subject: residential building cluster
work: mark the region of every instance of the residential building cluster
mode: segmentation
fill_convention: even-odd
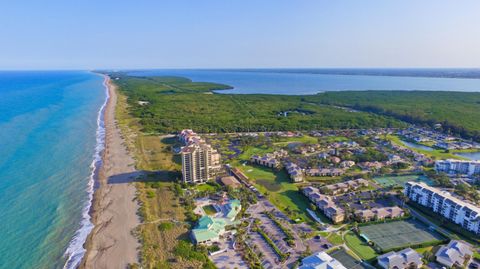
[[[182,180],[186,183],[202,183],[214,179],[221,168],[220,159],[220,154],[208,144],[199,136],[191,130],[183,130],[179,136],[180,141],[184,144],[180,152],[182,161]]]
[[[435,256],[436,262],[449,268],[463,268],[470,263],[473,256],[472,246],[464,241],[456,240],[451,240],[447,245],[443,245],[436,251]],[[407,248],[397,252],[392,251],[379,256],[377,258],[378,265],[382,268],[387,269],[400,269],[419,268],[423,268],[422,256],[411,248]]]
[[[444,172],[450,174],[464,174],[470,176],[476,175],[480,175],[480,161],[474,161],[460,160],[449,159],[445,160],[439,160],[435,162],[435,170],[438,172]]]
[[[344,175],[345,171],[344,169],[334,168],[309,168],[311,169],[306,169],[305,172],[306,175],[312,177],[327,177],[325,176],[332,177]]]
[[[343,193],[345,193],[351,191],[356,191],[363,187],[367,187],[370,183],[368,181],[362,178],[358,178],[358,179],[349,180],[344,182],[341,182],[334,184],[327,185],[321,188],[324,193],[332,195],[337,195]]]
[[[328,218],[332,220],[333,223],[342,223],[345,219],[345,211],[338,205],[333,201],[332,197],[327,195],[321,194],[318,189],[310,186],[303,189],[303,193],[310,201],[316,205],[318,209],[322,211]]]
[[[423,264],[422,260],[422,256],[412,249],[411,248],[407,248],[397,252],[392,251],[377,257],[378,264],[381,268],[388,269],[394,269],[421,268]]]
[[[428,185],[422,182],[406,182],[404,193],[411,201],[421,205],[430,209],[434,212],[446,218],[467,230],[480,235],[480,208],[474,205],[453,196],[449,192],[440,190],[436,188],[428,186]]]
[[[376,220],[391,219],[403,217],[405,215],[405,211],[401,208],[397,206],[394,206],[390,207],[383,207],[370,209],[356,210],[354,213],[355,218],[360,222],[367,222],[372,220]]]
[[[407,129],[401,130],[397,133],[404,137],[417,143],[423,143],[427,142],[432,143],[435,147],[443,149],[448,150],[469,149],[480,148],[480,144],[473,142],[468,141],[455,137],[431,130],[419,128],[409,128]]]
[[[353,210],[352,214],[358,221],[365,222],[374,220],[378,220],[390,218],[397,218],[402,217],[406,214],[404,210],[397,206],[387,206],[373,202],[372,203],[366,202],[361,204],[361,201],[369,201],[374,200],[374,198],[370,191],[353,193],[357,190],[368,185],[368,181],[361,179],[358,179],[325,186],[320,189],[311,186],[305,187],[302,191],[305,196],[314,204],[334,223],[341,223],[346,219],[347,211],[344,207],[345,204],[349,204],[351,210]],[[347,193],[343,195],[338,194]]]
[[[281,161],[283,157],[284,158],[288,156],[288,152],[282,149],[281,150],[273,152],[274,153],[268,153],[262,156],[257,155],[253,155],[250,159],[252,163],[264,166],[271,168],[277,168],[281,165]]]

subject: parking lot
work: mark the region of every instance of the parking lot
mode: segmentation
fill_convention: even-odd
[[[232,268],[245,269],[249,267],[244,261],[240,253],[234,250],[233,245],[233,237],[230,237],[220,242],[219,245],[221,252],[214,255],[210,255],[210,258],[217,268],[222,269],[228,269]]]
[[[251,241],[249,245],[253,248],[257,248],[253,250],[259,257],[262,262],[262,266],[267,269],[270,268],[279,268],[279,260],[277,255],[274,251],[263,238],[260,234],[256,232],[249,233]],[[261,253],[260,255],[258,254]]]
[[[262,253],[263,259],[266,263],[265,268],[287,268],[297,261],[306,249],[305,245],[297,233],[306,228],[301,226],[295,227],[290,223],[290,219],[275,207],[266,199],[259,199],[258,203],[249,207],[246,213],[250,214],[249,221],[256,219],[260,220],[259,228],[267,234],[272,240],[282,253],[290,253],[289,257],[283,264],[279,264],[279,257],[270,246],[266,242],[262,236],[254,232],[250,232],[251,243],[268,248],[269,251]],[[285,240],[286,236],[282,229],[278,227],[276,223],[265,214],[265,212],[271,212],[274,218],[293,233],[295,243],[295,247],[290,247]]]

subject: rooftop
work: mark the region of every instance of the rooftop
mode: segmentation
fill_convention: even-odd
[[[339,261],[333,258],[325,252],[319,252],[307,257],[305,257],[302,261],[302,265],[297,269],[347,269],[346,267],[342,265]]]

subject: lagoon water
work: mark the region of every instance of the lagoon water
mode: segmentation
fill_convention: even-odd
[[[406,141],[402,140],[401,141],[402,143],[407,146],[412,148],[428,151],[432,151],[435,150],[431,147],[430,147],[423,145]]]
[[[474,160],[476,161],[480,160],[480,152],[461,152],[459,153],[454,153],[457,155],[466,158],[470,160]]]
[[[102,84],[103,80],[101,76],[87,72],[0,72],[0,220],[0,268],[63,268],[67,259],[71,256],[71,266],[82,254],[81,245],[85,231],[89,229],[88,219],[84,219],[89,200],[89,186],[92,170],[91,165],[97,148],[97,119],[99,110],[105,100],[105,89]]]
[[[480,76],[477,72],[468,69],[462,70],[440,69],[428,72],[423,69],[416,70],[412,69],[404,70],[379,69],[375,70],[355,69],[351,70],[345,69],[310,69],[306,70],[298,69],[272,69],[268,70],[258,69],[237,70],[233,69],[229,70],[178,70],[173,69],[169,70],[153,70],[133,71],[129,74],[141,76],[152,76],[156,75],[167,76],[180,76],[189,78],[195,81],[223,83],[235,88],[231,90],[218,91],[218,93],[251,94],[251,93],[301,95],[318,93],[326,91],[367,90],[414,90],[437,91],[457,91],[480,92],[480,79],[475,79],[473,75]]]

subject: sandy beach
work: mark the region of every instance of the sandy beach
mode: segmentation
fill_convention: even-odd
[[[138,263],[138,251],[139,243],[132,233],[133,229],[140,223],[137,213],[138,204],[135,198],[136,189],[132,182],[138,174],[134,165],[134,160],[129,154],[125,146],[120,130],[116,125],[115,116],[115,108],[117,100],[116,86],[111,83],[110,79],[106,76],[106,82],[110,96],[105,111],[106,145],[103,157],[103,165],[99,174],[99,188],[95,191],[92,212],[92,221],[95,226],[85,244],[87,251],[79,268],[126,268],[129,263]]]

